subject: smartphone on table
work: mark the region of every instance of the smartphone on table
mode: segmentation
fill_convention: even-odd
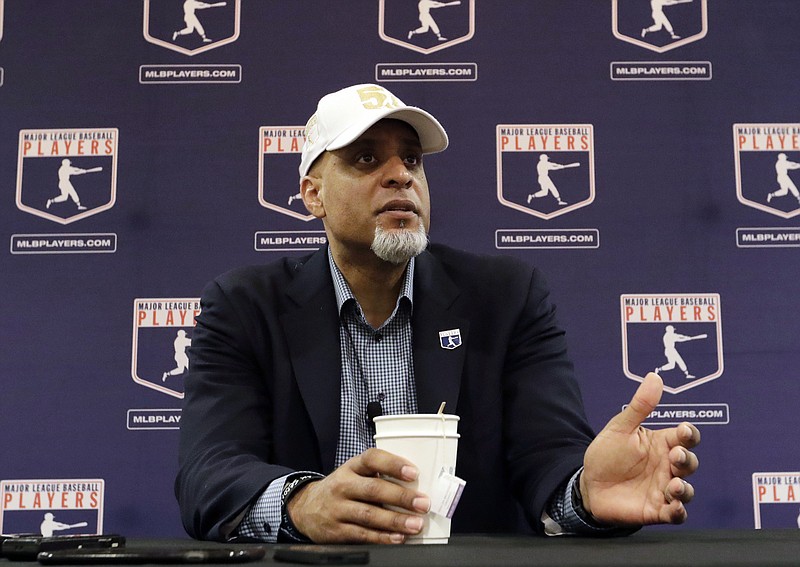
[[[6,536],[2,543],[2,555],[12,560],[26,560],[31,561],[36,560],[39,553],[61,550],[74,549],[90,549],[117,548],[125,545],[125,537],[118,534],[88,535],[77,534],[73,535],[45,536],[27,534],[16,536]]]
[[[318,565],[332,565],[365,564],[369,563],[369,554],[367,550],[351,546],[300,544],[296,545],[289,545],[275,549],[274,560],[285,562]]]
[[[38,555],[39,563],[45,565],[138,564],[168,564],[243,563],[261,560],[266,555],[266,549],[262,547],[255,547],[244,549],[216,548],[200,548],[184,549],[141,547],[124,548],[104,549],[63,550],[48,552],[43,552]]]

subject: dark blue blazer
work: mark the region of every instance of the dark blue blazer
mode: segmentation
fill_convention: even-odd
[[[505,257],[476,255],[433,244],[416,259],[412,318],[414,366],[419,412],[434,414],[445,400],[447,412],[460,415],[457,474],[468,482],[452,524],[453,533],[542,531],[539,519],[549,497],[582,463],[583,454],[592,437],[566,348],[564,332],[558,327],[546,284],[539,271],[520,261]],[[294,470],[332,471],[339,432],[340,356],[337,307],[325,248],[304,258],[287,258],[271,264],[237,269],[218,277],[205,288],[192,340],[181,423],[180,468],[176,481],[176,491],[186,532],[199,539],[223,539],[222,528],[252,503],[271,481]],[[460,329],[463,345],[451,350],[440,347],[439,331]]]

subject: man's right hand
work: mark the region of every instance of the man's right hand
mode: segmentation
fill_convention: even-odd
[[[414,481],[418,475],[416,467],[407,460],[382,450],[371,448],[348,461],[322,480],[309,483],[298,490],[287,503],[287,511],[296,529],[316,543],[368,543],[391,544],[403,543],[408,535],[419,534],[423,525],[423,518],[417,514],[428,513],[430,506],[430,497],[379,477],[387,476],[404,481]],[[385,509],[384,504],[408,510],[408,514]]]

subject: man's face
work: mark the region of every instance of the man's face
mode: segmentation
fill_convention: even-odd
[[[301,182],[301,191],[307,207],[316,216],[323,219],[330,243],[334,251],[357,253],[369,251],[377,226],[387,232],[418,231],[421,224],[426,233],[429,227],[430,202],[427,183],[422,162],[422,152],[416,131],[405,122],[388,119],[379,121],[352,143],[344,148],[324,153]]]

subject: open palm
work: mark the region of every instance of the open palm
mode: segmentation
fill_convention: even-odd
[[[663,390],[663,384],[658,374],[650,373],[646,377],[625,409],[609,421],[589,447],[584,458],[584,470],[581,475],[580,486],[584,507],[597,521],[619,525],[640,525],[660,523],[682,523],[687,517],[685,506],[694,496],[694,488],[684,479],[698,468],[698,458],[689,450],[700,442],[700,432],[688,422],[668,429],[654,430],[644,428],[641,424],[657,405]]]

